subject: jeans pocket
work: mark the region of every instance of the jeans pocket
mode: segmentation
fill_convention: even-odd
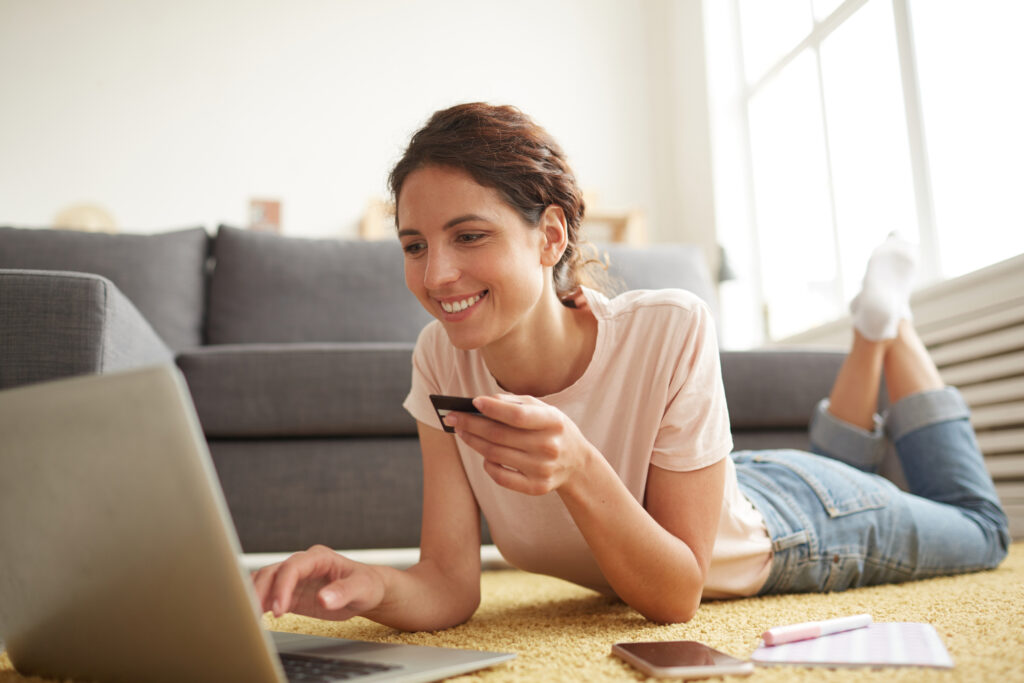
[[[829,516],[835,518],[867,510],[885,507],[888,501],[888,492],[885,481],[876,475],[872,475],[830,458],[800,451],[787,451],[777,450],[758,453],[752,459],[758,462],[771,463],[784,467],[802,480],[814,493]]]

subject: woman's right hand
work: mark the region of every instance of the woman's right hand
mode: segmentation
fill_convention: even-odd
[[[276,618],[288,612],[322,619],[340,621],[372,611],[383,602],[386,590],[384,578],[375,567],[351,560],[322,545],[316,545],[305,551],[296,553],[282,562],[261,568],[251,575],[263,611],[272,611]]]

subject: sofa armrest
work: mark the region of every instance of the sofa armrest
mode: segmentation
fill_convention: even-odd
[[[173,354],[135,307],[109,279],[93,274],[59,271],[0,270],[0,389],[73,375],[99,373],[173,361]]]

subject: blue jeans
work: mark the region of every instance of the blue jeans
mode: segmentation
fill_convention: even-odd
[[[791,450],[744,451],[733,453],[739,486],[764,517],[773,545],[772,569],[760,593],[822,592],[994,568],[1005,557],[1010,541],[1007,522],[968,420],[970,411],[957,390],[952,387],[912,395],[894,404],[872,432],[844,423],[827,412],[828,400],[820,402],[809,429],[813,453]],[[892,441],[906,477],[909,493],[874,473]]]

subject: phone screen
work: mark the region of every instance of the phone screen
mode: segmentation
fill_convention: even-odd
[[[734,674],[745,674],[753,672],[753,664],[736,658],[695,641],[665,641],[661,642],[621,643],[613,645],[612,652],[630,663],[653,676],[698,677]]]

